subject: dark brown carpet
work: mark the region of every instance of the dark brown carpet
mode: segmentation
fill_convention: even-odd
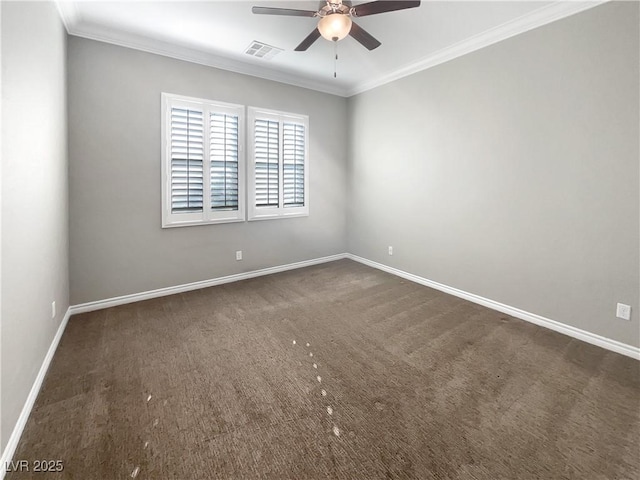
[[[62,474],[10,473],[8,479],[46,478],[95,479],[276,479],[639,479],[640,464],[640,362],[570,338],[347,260],[75,316],[70,320],[13,460],[63,460]]]

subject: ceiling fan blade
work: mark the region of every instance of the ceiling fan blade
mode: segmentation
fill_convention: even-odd
[[[316,28],[293,50],[298,51],[306,51],[321,35],[318,29]]]
[[[349,35],[351,36],[369,50],[372,50],[380,46],[382,44],[378,40],[371,35],[365,30],[354,22],[353,23]]]
[[[355,16],[360,17],[376,14],[412,8],[420,6],[421,2],[420,0],[380,0],[378,1],[371,2],[358,5],[352,9]]]
[[[298,10],[294,9],[276,8],[266,7],[252,6],[252,13],[256,14],[275,15],[295,16],[310,17],[314,17],[318,14],[316,11]]]

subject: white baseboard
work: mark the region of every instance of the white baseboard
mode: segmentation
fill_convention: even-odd
[[[66,326],[71,315],[70,307],[65,314],[63,319],[58,328],[45,357],[18,419],[0,459],[0,480],[4,479],[8,464],[12,459],[28,419],[41,388],[43,382]]]
[[[53,339],[19,417],[0,459],[0,480],[5,478],[8,463],[12,460],[26,424],[41,388],[44,379],[66,326],[71,315],[92,311],[139,301],[218,285],[296,269],[346,258],[347,254],[343,253],[330,256],[257,270],[218,278],[150,291],[82,304],[69,307]]]
[[[111,307],[175,294],[243,280],[286,271],[296,269],[347,258],[348,254],[344,253],[267,268],[201,281],[122,296],[71,306],[71,315],[103,309]]]
[[[558,332],[586,342],[635,359],[640,361],[640,348],[629,345],[553,320],[467,292],[376,262],[348,253],[345,257],[355,261],[409,280],[441,291],[520,319]]]
[[[267,275],[347,258],[406,279],[444,292],[541,326],[600,347],[640,360],[640,348],[632,346],[604,337],[513,307],[467,292],[373,261],[352,254],[344,253],[335,255],[273,267],[192,283],[77,305],[69,307],[53,339],[12,433],[0,459],[0,480],[4,480],[7,465],[12,459],[55,352],[71,315],[149,299]]]
[[[69,308],[71,315],[77,314],[179,293],[252,278],[338,260],[348,258],[375,268],[441,291],[537,325],[545,327],[558,332],[600,347],[640,360],[640,348],[629,345],[526,311],[415,275],[383,264],[348,253],[343,253],[325,257],[257,270],[196,282],[92,302],[72,306]]]

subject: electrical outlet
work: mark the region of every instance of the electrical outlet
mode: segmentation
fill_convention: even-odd
[[[236,260],[238,261],[242,260],[242,251],[236,251]]]
[[[51,315],[52,319],[55,319],[56,315],[56,303],[54,300],[51,304]]]
[[[631,306],[625,304],[617,303],[616,316],[618,318],[625,320],[630,320],[631,318]]]
[[[390,246],[388,248],[388,253],[390,256],[393,255],[393,248],[394,247]]]

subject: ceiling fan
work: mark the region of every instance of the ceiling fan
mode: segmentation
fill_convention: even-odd
[[[382,44],[356,23],[352,21],[352,17],[362,17],[382,13],[418,7],[422,1],[418,0],[382,0],[365,3],[353,7],[350,0],[328,0],[320,2],[320,8],[316,11],[254,6],[251,11],[255,14],[276,15],[310,17],[319,17],[318,25],[295,49],[295,51],[305,51],[321,36],[328,40],[336,42],[350,35],[370,51],[378,47]]]

